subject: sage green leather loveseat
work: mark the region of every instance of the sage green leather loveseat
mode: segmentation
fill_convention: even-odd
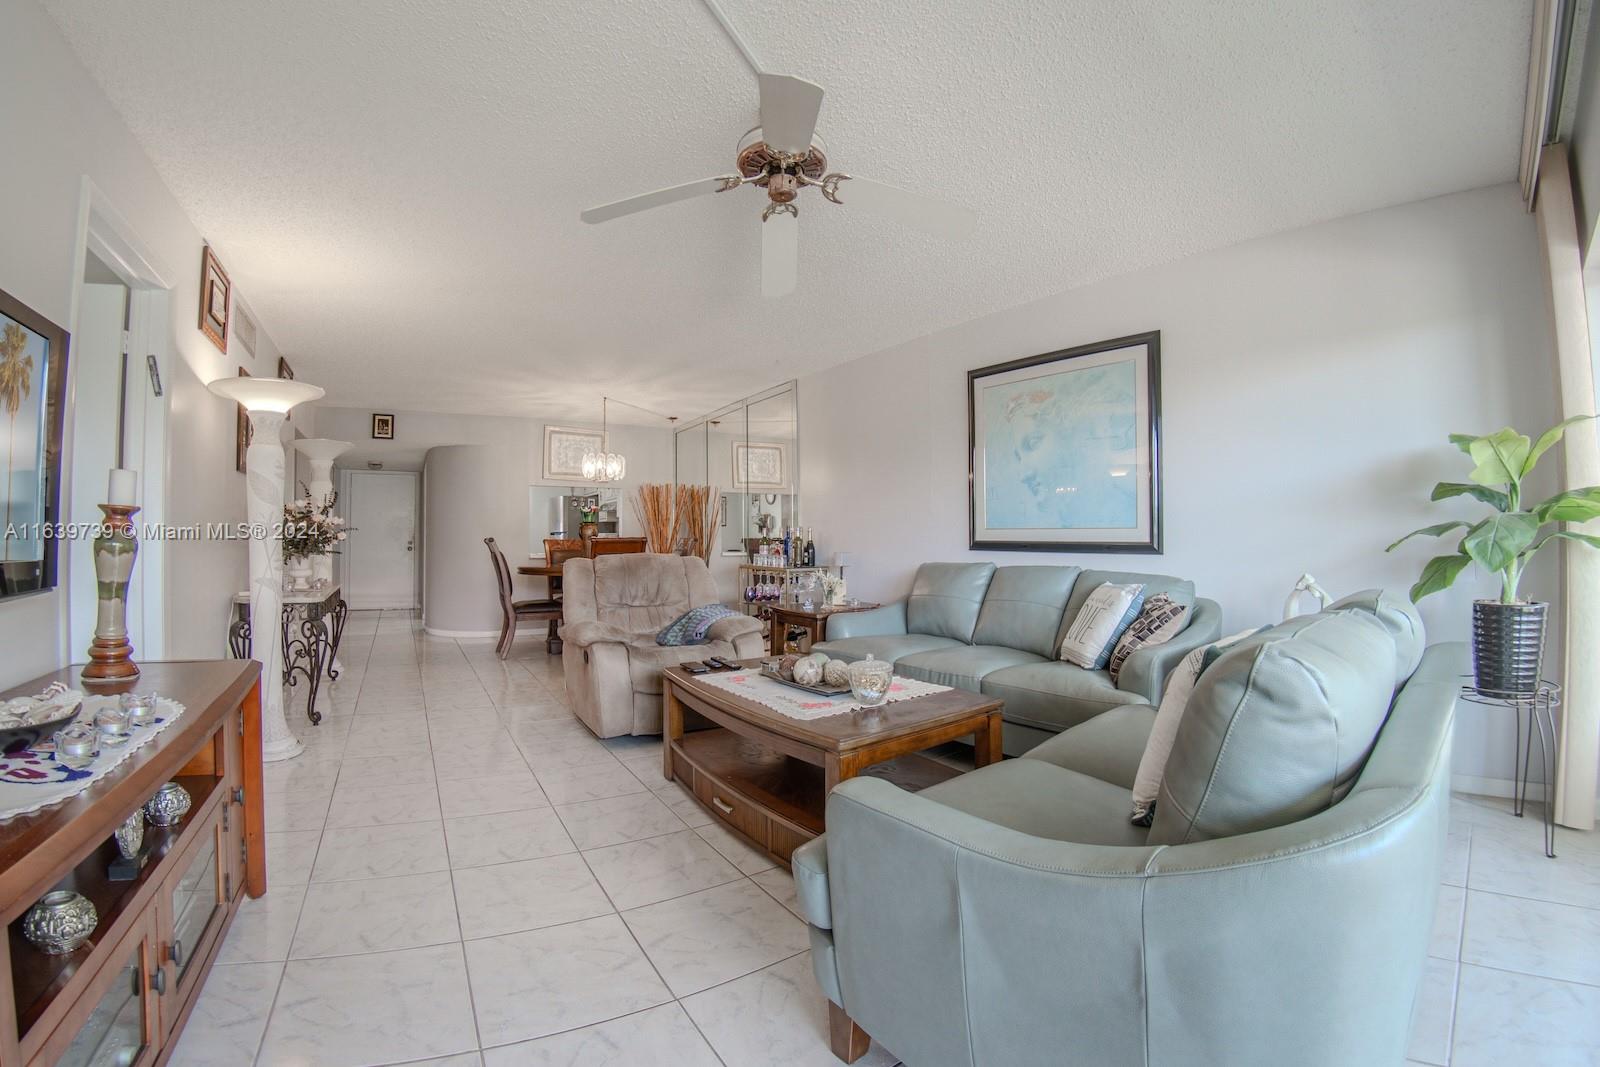
[[[1142,704],[1100,714],[1019,758],[982,768],[916,794],[869,776],[843,782],[828,797],[827,833],[793,853],[799,903],[810,925],[815,976],[830,1001],[894,1054],[917,1067],[1191,1067],[1372,1067],[1401,1064],[1431,926],[1446,834],[1452,717],[1467,656],[1459,644],[1424,648],[1421,625],[1408,601],[1373,591],[1233,645],[1202,674],[1186,707],[1149,830],[1129,824],[1129,790],[1154,715]]]
[[[1064,730],[1120,705],[1158,705],[1167,676],[1189,651],[1218,638],[1221,612],[1215,601],[1196,597],[1193,582],[1168,576],[1084,569],[1074,566],[1035,565],[998,567],[985,563],[923,563],[906,600],[865,612],[835,615],[828,622],[828,639],[816,648],[840,659],[855,660],[870,655],[893,663],[898,674],[990,695],[1004,701],[1003,749],[1009,755],[1019,755]],[[1063,637],[1091,592],[1104,582],[1143,582],[1147,596],[1162,592],[1189,608],[1184,629],[1169,642],[1131,654],[1114,684],[1106,670],[1090,671],[1056,658]]]

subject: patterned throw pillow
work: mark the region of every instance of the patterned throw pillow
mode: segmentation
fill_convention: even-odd
[[[1058,658],[1090,670],[1105,669],[1117,640],[1139,614],[1144,599],[1143,584],[1124,584],[1102,583],[1089,594],[1062,640]]]
[[[715,603],[692,608],[660,631],[655,639],[659,646],[675,646],[705,644],[707,631],[711,625],[720,619],[736,615],[740,613],[720,603]]]
[[[1123,665],[1129,656],[1140,649],[1164,644],[1178,634],[1183,627],[1187,610],[1185,606],[1173,602],[1166,593],[1158,593],[1146,599],[1139,614],[1118,640],[1109,660],[1108,669],[1113,684],[1117,682]]]

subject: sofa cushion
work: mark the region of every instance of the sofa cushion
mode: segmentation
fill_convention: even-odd
[[[1172,601],[1189,609],[1185,614],[1185,628],[1194,615],[1195,589],[1192,581],[1164,575],[1098,570],[1084,570],[1077,578],[1054,643],[1057,648],[1088,597],[1096,587],[1104,583],[1121,584],[1143,584],[1146,599],[1158,593],[1166,593]]]
[[[1128,704],[1107,711],[1060,733],[1026,753],[1022,758],[1037,759],[1102,780],[1125,790],[1131,789],[1155,719],[1156,710],[1145,704]]]
[[[1396,646],[1396,667],[1395,684],[1398,688],[1410,677],[1421,661],[1426,642],[1425,630],[1418,611],[1408,598],[1382,589],[1371,589],[1346,596],[1330,605],[1326,611],[1359,610],[1373,615],[1388,631]]]
[[[1343,611],[1295,618],[1237,643],[1202,674],[1188,701],[1162,780],[1149,840],[1153,844],[1175,844],[1241,834],[1291,823],[1326,809],[1346,794],[1371,750],[1393,697],[1394,643],[1383,626],[1369,613]]]
[[[1055,639],[1066,605],[1081,567],[1044,565],[1000,567],[996,569],[985,596],[972,637],[974,644],[1002,645],[1027,651],[1045,658],[1054,658],[1058,645]]]
[[[657,632],[692,607],[718,601],[714,585],[707,586],[710,580],[703,562],[693,558],[650,553],[628,553],[603,556],[592,561],[595,618],[635,633]]]
[[[1090,776],[1040,760],[1018,759],[991,765],[922,790],[920,796],[999,825],[1036,837],[1096,845],[1144,846],[1147,831],[1126,822],[1127,790]]]
[[[629,642],[628,655],[630,681],[633,691],[640,694],[658,694],[663,692],[662,672],[664,668],[688,661],[698,661],[714,655],[731,657],[735,654],[731,643],[726,641],[710,641],[695,645],[663,646],[656,644],[654,635],[645,634]]]
[[[1003,668],[984,676],[979,691],[1004,701],[1004,719],[1057,733],[1115,707],[1142,702],[1139,694],[1118,690],[1105,671],[1089,671],[1065,662],[1046,661]]]
[[[994,645],[957,645],[949,648],[920,653],[904,657],[895,663],[896,671],[906,676],[937,684],[979,692],[982,679],[997,670],[1026,663],[1048,662],[1042,656],[1010,647]]]
[[[1131,785],[1131,818],[1142,826],[1150,825],[1167,763],[1191,694],[1203,671],[1233,645],[1270,627],[1261,627],[1239,632],[1195,649],[1186,655],[1170,675]]]
[[[893,663],[904,657],[937,649],[962,647],[963,643],[951,638],[912,633],[900,635],[885,635],[854,637],[818,643],[813,646],[814,650],[848,662],[865,658],[869,654],[878,659]]]
[[[981,606],[995,569],[994,563],[925,563],[919,568],[907,601],[907,630],[911,633],[950,638],[965,643],[970,643]]]

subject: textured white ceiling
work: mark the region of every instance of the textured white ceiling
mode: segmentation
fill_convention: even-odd
[[[756,80],[698,0],[141,0],[43,0],[302,377],[326,386],[330,403],[391,409],[594,416],[601,392],[689,416],[813,366],[832,364],[1087,281],[1318,220],[1514,178],[1530,28],[1525,0],[1097,0],[846,0],[776,4],[722,2],[767,67],[815,80],[828,90],[819,127],[837,167],[965,202],[980,211],[977,238],[958,246],[803,196],[800,292],[777,302],[759,297],[759,191],[743,189],[591,227],[577,221],[580,207],[731,169],[734,143],[756,120]],[[977,352],[974,364],[1020,353]]]

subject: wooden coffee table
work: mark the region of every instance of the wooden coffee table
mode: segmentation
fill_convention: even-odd
[[[916,753],[935,745],[971,735],[978,767],[1001,759],[1001,701],[958,689],[891,703],[870,712],[853,711],[811,720],[797,719],[704,682],[677,666],[664,671],[664,775],[685,785],[720,822],[786,865],[795,848],[823,833],[826,794],[841,781],[864,773],[885,778],[914,791],[960,774],[956,769]],[[686,719],[691,726],[710,724],[710,728],[685,730]]]

